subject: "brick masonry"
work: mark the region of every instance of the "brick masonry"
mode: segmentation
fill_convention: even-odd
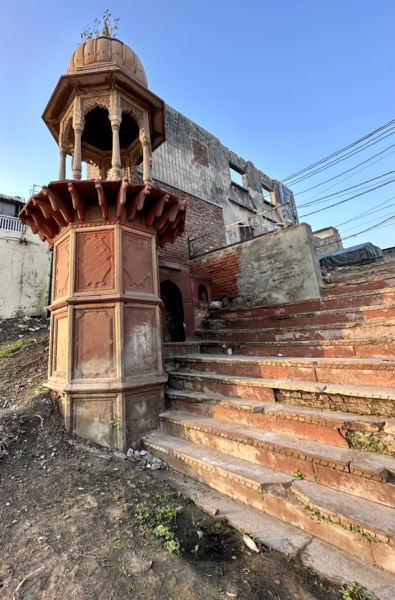
[[[213,299],[218,300],[226,296],[230,298],[235,298],[238,294],[237,282],[239,271],[239,259],[241,251],[240,245],[232,248],[225,249],[193,260],[190,264],[190,271],[194,276],[212,278],[212,289]]]
[[[187,201],[185,230],[183,235],[177,238],[173,245],[171,242],[159,251],[159,257],[164,260],[178,262],[185,262],[189,261],[188,237],[195,238],[209,231],[224,228],[223,212],[221,207],[212,204],[169,185],[154,180],[154,185],[175,196],[181,201],[185,200]],[[225,233],[216,237],[214,241],[216,247],[226,245]],[[135,179],[136,184],[142,183],[142,174],[136,170]],[[214,246],[207,245],[206,250],[211,250]]]
[[[195,140],[192,139],[192,147],[195,161],[202,165],[202,166],[209,167],[207,148]]]

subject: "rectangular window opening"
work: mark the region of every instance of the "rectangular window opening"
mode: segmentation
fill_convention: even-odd
[[[244,187],[243,180],[243,176],[244,178],[245,174],[236,170],[231,166],[230,167],[230,173],[232,182],[233,182],[241,186],[242,187]]]

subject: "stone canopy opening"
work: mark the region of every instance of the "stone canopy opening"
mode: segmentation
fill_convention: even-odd
[[[86,114],[85,119],[85,124],[81,140],[83,149],[85,144],[89,145],[103,152],[111,152],[112,148],[112,132],[108,109],[97,107]],[[140,128],[135,119],[129,113],[122,113],[122,119],[119,132],[119,141],[121,150],[126,150],[136,139],[138,140]]]

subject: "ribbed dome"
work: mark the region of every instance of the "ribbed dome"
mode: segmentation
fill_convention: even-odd
[[[125,68],[136,79],[146,87],[148,87],[146,75],[140,60],[130,47],[117,39],[105,37],[98,38],[89,40],[81,44],[73,54],[70,59],[68,66],[67,73],[75,73],[79,70],[83,70],[84,67],[90,67],[95,63],[99,68],[101,63],[117,63]]]

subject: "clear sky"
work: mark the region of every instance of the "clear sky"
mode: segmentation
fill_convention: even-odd
[[[147,73],[149,87],[167,103],[218,137],[222,143],[272,177],[280,180],[349,144],[394,118],[394,1],[390,0],[202,0],[195,2],[184,0],[117,0],[101,2],[32,0],[2,3],[0,111],[0,192],[28,197],[33,184],[45,184],[57,178],[59,161],[57,146],[40,117],[61,74],[66,73],[69,57],[79,44],[81,31],[107,8],[119,19],[119,39],[130,45],[140,58]],[[306,219],[314,229],[340,224],[392,198],[395,192],[392,184]],[[393,147],[367,164],[334,181],[296,197],[297,204],[347,188],[395,169]],[[322,173],[291,187],[297,193],[334,176],[380,152],[395,142],[392,136]],[[345,237],[375,224],[394,213],[394,199],[381,210],[339,228]],[[394,246],[394,224],[345,240],[345,246],[371,240],[382,247]]]

